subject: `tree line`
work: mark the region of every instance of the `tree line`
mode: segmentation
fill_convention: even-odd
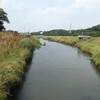
[[[83,35],[96,36],[100,36],[100,25],[97,25],[90,28],[84,29],[75,30],[71,30],[71,33],[70,30],[57,29],[48,31],[44,31],[43,34],[43,35],[48,36],[72,36]],[[35,35],[40,35],[40,33],[41,31],[37,32],[33,32],[30,34]]]

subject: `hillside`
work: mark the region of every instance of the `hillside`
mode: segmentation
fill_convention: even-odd
[[[88,28],[84,29],[72,30],[70,34],[69,30],[60,29],[56,29],[48,31],[44,31],[43,34],[43,35],[48,36],[75,36],[84,34],[85,35],[96,36],[100,36],[100,25],[98,25]],[[39,35],[41,31],[37,32],[33,32],[30,34],[35,35]]]

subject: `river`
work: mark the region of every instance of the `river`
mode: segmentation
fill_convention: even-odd
[[[26,74],[25,79],[22,86],[21,85],[20,89],[16,95],[17,96],[14,96],[13,100],[100,100],[100,75],[99,71],[96,70],[94,64],[89,60],[90,56],[84,53],[83,53],[77,48],[65,45],[58,43],[40,39],[41,44],[42,43],[46,43],[46,45],[41,47],[40,49],[35,50],[31,64],[27,67],[30,67]]]

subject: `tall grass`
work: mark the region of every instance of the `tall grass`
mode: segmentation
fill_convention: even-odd
[[[75,42],[79,41],[78,38],[79,37],[72,36],[45,36],[42,38],[47,39],[53,41],[59,42],[64,44],[73,45],[77,43]]]
[[[45,36],[42,38],[47,39],[53,41],[54,41],[66,44],[75,46],[79,48],[83,51],[87,53],[90,53],[91,55],[91,61],[92,59],[98,68],[99,70],[100,68],[100,37],[94,37],[96,38],[92,37],[89,39],[83,40],[79,40],[78,37],[68,36]]]
[[[96,37],[98,38],[92,38],[85,41],[81,41],[76,44],[77,48],[78,47],[83,51],[91,54],[92,56],[92,58],[91,58],[95,63],[100,70],[100,37]]]
[[[6,100],[7,96],[10,95],[10,88],[20,82],[22,82],[22,78],[25,70],[26,62],[30,57],[31,55],[31,51],[29,51],[36,47],[35,46],[34,44],[36,41],[36,39],[22,36],[18,34],[12,33],[8,33],[0,32],[0,100]]]

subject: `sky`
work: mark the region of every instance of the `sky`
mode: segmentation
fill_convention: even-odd
[[[8,13],[8,17],[10,21],[10,24],[4,23],[6,24],[4,24],[8,31],[10,29],[15,30],[21,32],[25,32],[29,31],[33,32],[38,31],[45,31],[55,29],[62,29],[69,30],[71,24],[72,29],[81,29],[91,27],[95,25],[100,24],[100,0],[0,0],[0,8],[2,8]]]

